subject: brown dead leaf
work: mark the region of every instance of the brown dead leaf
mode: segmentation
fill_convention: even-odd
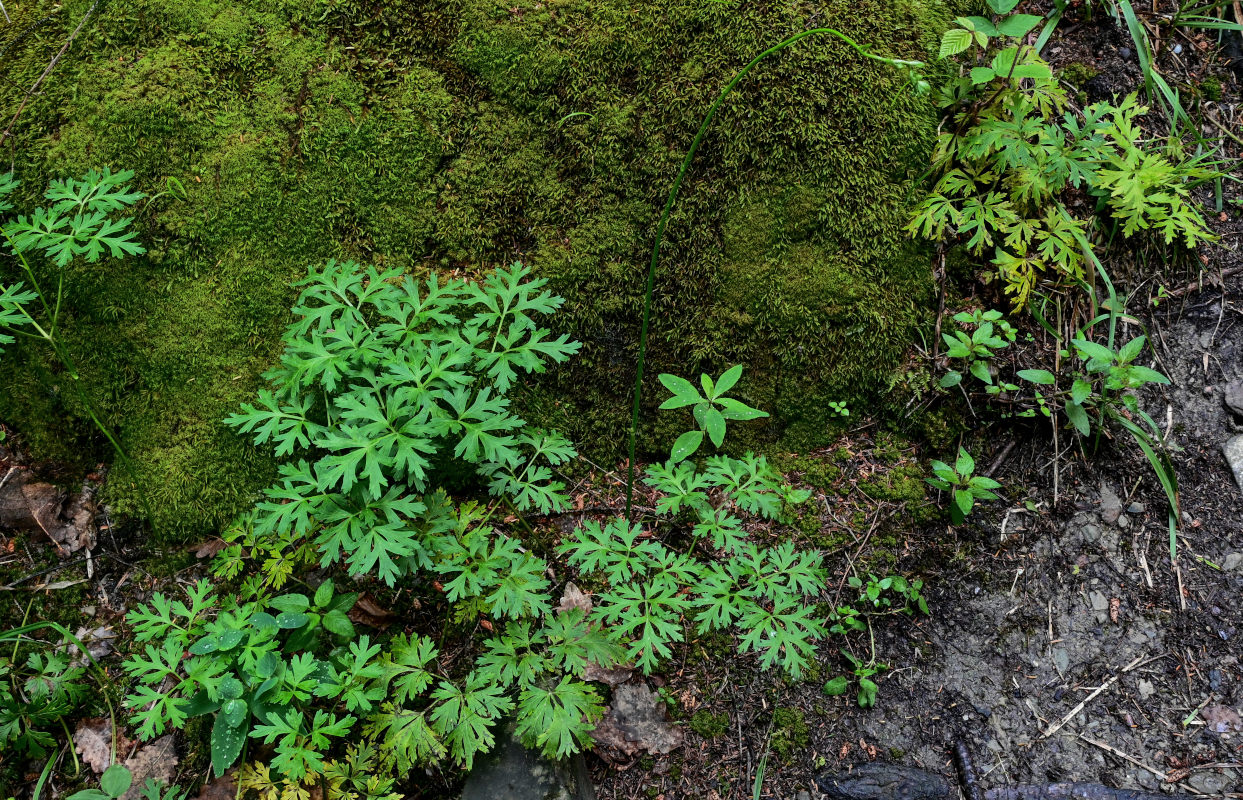
[[[169,785],[173,782],[178,761],[173,742],[173,735],[166,735],[152,741],[141,748],[125,761],[125,766],[129,768],[133,776],[133,782],[130,789],[120,800],[138,800],[142,788],[148,779],[153,779],[158,783]]]
[[[1109,603],[1109,618],[1112,623],[1117,623],[1119,618],[1120,604],[1120,599],[1115,597],[1116,598],[1110,598]]]
[[[206,559],[214,557],[225,548],[229,544],[222,538],[216,536],[197,545],[192,545],[189,549],[194,550],[195,557],[199,559]]]
[[[612,702],[600,724],[592,734],[597,747],[610,747],[629,755],[634,755],[641,751],[656,754],[667,754],[683,744],[684,736],[682,729],[670,724],[664,702],[643,682],[623,684],[614,690]]]
[[[1232,708],[1221,705],[1213,705],[1206,708],[1200,713],[1210,732],[1221,734],[1243,731],[1243,720],[1238,712]]]
[[[236,781],[237,769],[233,768],[226,771],[224,775],[204,784],[199,793],[197,800],[235,800],[237,791]]]
[[[394,615],[388,610],[380,606],[369,593],[364,593],[347,613],[348,618],[355,623],[382,630],[391,625]]]
[[[75,750],[82,756],[82,760],[97,774],[102,773],[112,762],[112,726],[109,720],[102,718],[90,718],[82,721],[73,735]],[[123,753],[131,743],[118,739],[118,747]]]
[[[865,751],[870,759],[874,760],[877,756],[878,751],[876,747],[865,740],[861,738],[859,741],[860,748]]]
[[[586,681],[603,683],[615,687],[628,681],[634,675],[634,670],[627,667],[607,668],[601,667],[595,663],[588,661],[581,678]]]
[[[582,592],[573,582],[567,582],[565,589],[559,603],[555,610],[560,614],[571,609],[581,609],[586,617],[592,611],[593,605],[590,595]]]
[[[1164,780],[1167,783],[1176,783],[1185,779],[1191,774],[1191,770],[1186,768],[1177,768],[1166,773]]]

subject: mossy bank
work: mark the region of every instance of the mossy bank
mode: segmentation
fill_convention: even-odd
[[[569,301],[555,324],[585,342],[582,355],[527,396],[531,417],[563,426],[587,451],[608,457],[623,443],[648,250],[666,191],[706,108],[731,76],[764,48],[808,26],[837,26],[879,53],[927,59],[948,13],[939,3],[908,0],[808,3],[424,0],[420,1],[113,0],[109,2],[9,0],[11,23],[0,26],[0,105],[6,124],[39,74],[89,9],[94,12],[39,94],[30,98],[4,149],[23,184],[18,209],[30,209],[48,180],[103,165],[137,170],[137,188],[155,194],[174,176],[189,190],[186,200],[166,196],[144,211],[136,228],[149,251],[140,259],[71,268],[65,289],[71,316],[63,329],[93,397],[119,431],[164,532],[181,536],[218,526],[245,506],[272,474],[272,463],[221,425],[223,417],[252,395],[278,348],[295,281],[308,266],[335,256],[407,268],[472,271],[521,259]],[[759,66],[724,106],[689,175],[670,223],[657,283],[649,374],[671,371],[687,374],[745,362],[747,400],[775,413],[764,436],[795,446],[826,438],[831,399],[862,409],[887,389],[930,294],[927,260],[902,235],[910,184],[927,161],[934,116],[897,70],[863,59],[837,40],[812,37]],[[52,362],[37,350],[14,347],[0,360],[0,418],[15,424],[42,456],[107,458]],[[122,511],[139,511],[128,479],[112,483],[110,500]],[[645,440],[656,447],[664,430],[655,422]]]

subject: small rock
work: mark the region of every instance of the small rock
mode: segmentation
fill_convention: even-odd
[[[1208,673],[1208,680],[1210,691],[1217,692],[1221,690],[1223,682],[1223,675],[1220,669],[1211,669]]]
[[[1126,47],[1121,47],[1118,51],[1121,58],[1126,59],[1131,59],[1132,51]]]
[[[1117,521],[1118,526],[1124,530],[1129,527],[1130,521],[1128,517],[1124,515],[1120,515]]]
[[[581,754],[565,762],[555,763],[524,747],[516,737],[511,724],[504,734],[500,735],[497,747],[484,759],[479,762],[467,777],[461,796],[462,800],[493,800],[500,797],[509,800],[594,800],[595,793],[587,775],[585,762]]]
[[[1223,453],[1234,475],[1236,482],[1243,489],[1243,435],[1236,435],[1227,441],[1223,446]]]
[[[1230,785],[1226,776],[1215,772],[1205,771],[1197,771],[1186,779],[1189,786],[1201,793],[1211,795],[1219,795],[1228,789]]]
[[[1129,514],[1141,514],[1145,512],[1146,508],[1145,504],[1137,502],[1133,502],[1126,509]]]
[[[1231,412],[1238,416],[1243,417],[1243,381],[1234,381],[1225,385],[1223,392],[1223,403]]]
[[[1108,486],[1102,485],[1101,489],[1100,508],[1101,517],[1106,524],[1112,524],[1116,522],[1122,512],[1122,506],[1121,501],[1117,494]]]
[[[1101,528],[1097,525],[1089,523],[1081,528],[1081,535],[1085,543],[1090,544],[1094,544],[1100,540],[1101,536]]]
[[[811,796],[809,792],[805,790],[799,790],[795,796],[795,800],[812,800]]]
[[[1155,687],[1151,681],[1140,679],[1137,683],[1137,689],[1140,695],[1141,699],[1146,699],[1154,695],[1156,691]]]
[[[1052,652],[1053,661],[1059,673],[1065,673],[1069,667],[1069,653],[1063,648],[1054,648]]]
[[[1238,571],[1243,565],[1243,553],[1230,553],[1223,558],[1221,566],[1224,571]]]
[[[1098,591],[1091,591],[1089,597],[1091,606],[1094,611],[1107,611],[1109,606],[1108,598],[1102,593]]]
[[[1182,44],[1176,44],[1173,48],[1173,54],[1177,55],[1181,54],[1183,50]]]

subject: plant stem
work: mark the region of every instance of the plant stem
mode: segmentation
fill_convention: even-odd
[[[659,219],[647,277],[635,378],[631,425],[629,438],[626,516],[628,522],[632,522],[634,471],[638,420],[640,415],[643,374],[656,272],[663,235],[678,192],[694,157],[723,101],[749,72],[765,58],[782,50],[809,36],[820,34],[829,34],[843,41],[864,57],[899,67],[921,67],[923,62],[890,58],[871,53],[845,34],[835,29],[826,27],[812,29],[795,34],[762,52],[748,63],[724,88],[713,103],[703,120],[683,160],[667,199],[664,209]]]

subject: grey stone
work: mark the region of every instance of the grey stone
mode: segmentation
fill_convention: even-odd
[[[1243,381],[1234,381],[1225,385],[1223,392],[1223,402],[1227,409],[1236,415],[1243,417]]]
[[[1230,553],[1224,557],[1221,564],[1223,571],[1236,571],[1243,567],[1243,553]]]
[[[1101,528],[1097,525],[1088,523],[1081,528],[1081,533],[1084,543],[1093,544],[1099,541],[1101,537]]]
[[[1137,689],[1140,695],[1141,699],[1146,699],[1154,695],[1156,691],[1155,687],[1151,681],[1140,679],[1137,683]]]
[[[1052,652],[1052,657],[1055,665],[1059,673],[1065,673],[1069,667],[1069,653],[1063,648],[1054,648]]]
[[[1222,774],[1207,770],[1195,772],[1185,780],[1194,790],[1207,794],[1220,794],[1230,788],[1229,778]]]
[[[1118,526],[1123,529],[1128,528],[1130,524],[1129,518],[1125,515],[1120,515],[1117,521]]]
[[[1128,513],[1135,514],[1141,514],[1145,512],[1146,508],[1145,504],[1138,502],[1133,502],[1126,509]]]
[[[554,762],[524,747],[516,737],[512,723],[500,734],[497,747],[487,756],[480,760],[468,776],[463,787],[461,800],[594,800],[596,796],[581,754],[562,762]]]
[[[1223,453],[1234,475],[1237,484],[1243,489],[1243,435],[1236,435],[1228,440],[1223,446]]]
[[[1112,524],[1116,522],[1122,512],[1122,506],[1121,501],[1117,494],[1108,486],[1103,484],[1101,487],[1100,498],[1100,511],[1103,521],[1108,524]]]
[[[795,800],[812,800],[811,795],[808,791],[804,790],[799,790],[795,796]]]

